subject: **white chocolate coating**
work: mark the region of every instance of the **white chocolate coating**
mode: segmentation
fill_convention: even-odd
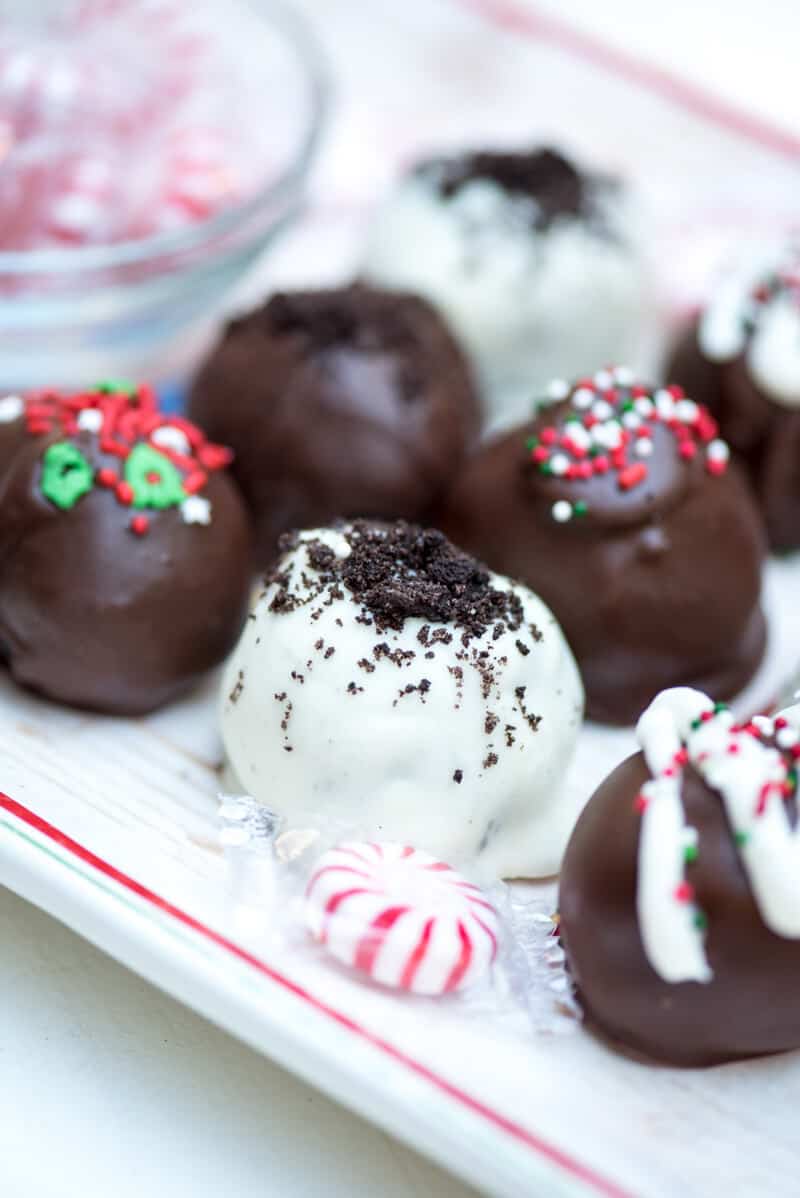
[[[319,576],[308,560],[307,543],[320,540],[344,558],[351,550],[340,531],[309,530],[281,562],[290,595],[304,602],[289,611],[270,611],[277,585],[273,583],[258,601],[223,679],[222,733],[229,760],[243,788],[287,818],[290,827],[338,826],[353,837],[406,842],[457,865],[472,862],[483,877],[540,876],[556,871],[577,812],[560,786],[581,724],[583,693],[575,661],[551,612],[533,593],[496,575],[491,582],[497,590],[515,590],[522,602],[526,623],[494,640],[492,628],[463,648],[460,628],[408,616],[401,631],[378,631],[354,594],[342,587],[340,598],[319,600]],[[452,634],[449,644],[435,637]]]
[[[443,197],[430,178],[413,174],[402,181],[377,214],[368,237],[363,274],[380,285],[419,292],[439,308],[473,359],[481,380],[493,427],[529,418],[534,400],[542,397],[547,383],[554,378],[576,378],[612,361],[626,361],[636,357],[644,308],[644,280],[640,261],[629,240],[631,224],[624,202],[619,197],[602,201],[604,229],[568,214],[537,230],[532,217],[534,200],[512,195],[493,181],[477,179],[462,186],[453,196]]]
[[[711,980],[702,934],[695,922],[698,910],[691,901],[676,901],[675,892],[684,882],[684,853],[693,831],[686,825],[682,799],[682,752],[710,788],[718,791],[737,843],[755,902],[766,926],[777,935],[800,939],[800,831],[791,827],[780,790],[789,775],[781,752],[737,726],[727,709],[708,717],[714,706],[708,696],[689,688],[676,688],[662,692],[642,715],[636,732],[653,778],[641,791],[644,801],[638,851],[637,911],[644,949],[653,968],[668,982]],[[800,743],[800,706],[794,706],[781,713],[786,726],[778,735],[778,745]],[[761,725],[771,735],[773,721]]]
[[[698,333],[699,345],[704,355],[713,362],[730,361],[744,353],[748,371],[754,383],[769,399],[787,408],[800,408],[800,244],[782,244],[777,246],[762,246],[744,256],[722,278],[700,322]],[[797,279],[795,289],[777,286],[766,300],[757,301],[753,294],[768,280],[780,274]]]

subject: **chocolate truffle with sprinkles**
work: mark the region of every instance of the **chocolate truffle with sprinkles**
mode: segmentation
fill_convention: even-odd
[[[560,880],[560,936],[587,1025],[623,1048],[672,1064],[705,1065],[800,1047],[800,1011],[796,998],[800,964],[800,837],[797,821],[797,769],[800,756],[800,708],[795,706],[776,716],[739,723],[725,706],[690,688],[674,688],[659,695],[640,719],[636,732],[642,751],[623,762],[598,789],[579,819],[566,852]]]
[[[79,394],[44,392],[23,400],[22,434],[0,477],[0,653],[16,681],[60,702],[125,716],[147,712],[180,695],[231,651],[246,616],[252,565],[252,533],[244,502],[225,470],[231,451],[213,443],[190,421],[160,412],[154,394],[145,386],[106,384]]]
[[[610,360],[634,357],[647,301],[635,209],[621,180],[581,168],[553,149],[535,148],[529,150],[472,152],[422,161],[402,178],[378,211],[367,239],[364,268],[367,277],[382,285],[412,290],[425,296],[443,313],[475,362],[493,425],[526,418],[532,386],[543,386],[553,375],[574,377]]]
[[[680,386],[652,387],[636,380],[628,369],[620,367],[603,370],[570,386],[560,380],[549,387],[548,400],[529,424],[512,430],[481,448],[462,472],[438,519],[452,541],[535,589],[555,612],[578,660],[587,694],[587,713],[592,719],[619,724],[630,723],[661,688],[679,684],[699,685],[715,698],[728,698],[742,688],[758,667],[765,647],[765,623],[760,606],[762,533],[752,499],[708,411],[686,396]]]
[[[574,660],[551,613],[532,592],[492,573],[448,542],[441,532],[403,523],[356,522],[288,535],[223,677],[222,732],[229,761],[243,788],[284,815],[291,826],[411,843],[455,863],[473,862],[485,877],[549,874],[556,869],[576,814],[573,798],[561,787],[582,718],[582,690]]]
[[[713,412],[722,432],[745,467],[764,518],[770,546],[778,552],[800,548],[800,326],[800,237],[775,246],[761,247],[745,255],[721,277],[704,312],[675,348],[667,370]]]
[[[479,429],[480,411],[466,360],[440,316],[422,298],[356,285],[339,289],[275,294],[264,306],[231,323],[196,378],[190,397],[190,413],[210,434],[235,449],[234,472],[256,519],[259,561],[266,566],[274,557],[279,535],[289,529],[327,523],[338,517],[423,518],[449,485]]]

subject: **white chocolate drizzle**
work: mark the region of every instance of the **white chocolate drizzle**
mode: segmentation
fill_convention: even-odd
[[[683,770],[689,763],[709,786],[719,793],[761,918],[773,933],[788,938],[800,938],[800,825],[792,829],[783,801],[795,791],[794,769],[781,750],[790,751],[800,742],[800,706],[791,707],[773,720],[758,718],[746,726],[737,725],[731,712],[697,690],[676,688],[662,692],[641,716],[636,732],[652,777],[636,800],[642,816],[638,853],[637,913],[644,950],[653,969],[667,982],[710,981],[713,975],[705,951],[705,917],[686,878],[686,865],[698,852],[696,831],[688,825],[682,800]],[[774,736],[778,749],[761,738]]]
[[[747,368],[753,381],[774,402],[789,408],[800,408],[800,242],[760,250],[744,259],[722,279],[700,322],[698,337],[702,353],[713,362],[726,362],[745,352]]]

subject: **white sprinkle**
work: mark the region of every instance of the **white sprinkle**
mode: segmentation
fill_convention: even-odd
[[[623,386],[630,386],[633,382],[635,377],[633,371],[628,366],[616,366],[613,371],[614,378],[617,383]]]
[[[103,414],[98,408],[87,408],[79,412],[77,419],[77,423],[79,428],[85,431],[93,433],[99,433],[103,426]]]
[[[555,400],[560,400],[566,398],[570,390],[569,384],[564,379],[554,379],[547,385],[547,394],[550,399]]]
[[[596,399],[596,393],[592,390],[585,387],[581,387],[576,390],[572,398],[573,407],[583,410],[590,408]]]
[[[552,473],[558,476],[565,474],[569,467],[570,463],[568,458],[563,454],[558,453],[553,455],[550,461],[550,468]]]
[[[594,382],[596,386],[602,390],[610,388],[613,385],[614,379],[611,373],[605,370],[600,370],[594,376]]]
[[[572,505],[567,500],[559,500],[553,505],[551,514],[554,520],[560,523],[568,522],[572,517],[573,513]]]
[[[795,729],[790,727],[784,727],[779,730],[776,735],[776,743],[781,748],[790,748],[797,744],[800,737]]]
[[[580,449],[588,449],[592,442],[591,432],[577,421],[569,421],[566,426],[565,433],[574,446]]]
[[[10,423],[18,419],[23,415],[25,408],[24,400],[20,396],[10,395],[0,399],[0,423]]]
[[[767,716],[757,715],[752,718],[752,723],[764,737],[771,737],[774,733],[774,721]]]
[[[612,450],[618,448],[622,440],[622,428],[618,421],[609,421],[608,423],[594,426],[591,431],[593,441],[597,444]]]
[[[647,418],[653,413],[654,409],[653,401],[648,397],[639,397],[634,402],[634,408],[642,417]]]
[[[165,425],[154,430],[151,436],[151,441],[158,446],[170,449],[179,454],[188,455],[190,451],[190,445],[188,439],[182,430],[172,425]]]
[[[211,505],[208,499],[201,496],[191,495],[181,505],[181,511],[184,522],[188,524],[200,524],[207,525],[211,523]]]
[[[675,414],[675,400],[667,391],[660,391],[656,393],[655,400],[656,409],[659,415],[663,419],[668,420],[673,418]]]
[[[706,450],[707,458],[712,461],[725,462],[729,460],[730,452],[727,442],[717,439],[709,443]]]
[[[610,403],[602,399],[598,399],[593,403],[592,410],[592,415],[601,421],[609,419],[614,414],[614,409]]]
[[[695,422],[699,413],[698,405],[693,401],[689,399],[682,399],[677,402],[676,407],[676,414],[679,420],[690,425]]]
[[[643,437],[637,439],[635,442],[634,448],[637,455],[641,457],[647,457],[652,455],[653,451],[653,442],[648,438]]]
[[[634,411],[628,411],[623,414],[622,418],[622,422],[625,427],[629,429],[634,430],[641,426],[642,420],[640,416]]]

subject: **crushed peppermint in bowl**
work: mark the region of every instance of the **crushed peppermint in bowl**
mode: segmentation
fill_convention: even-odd
[[[68,386],[116,372],[157,377],[180,370],[200,338],[199,321],[212,315],[223,295],[298,208],[321,129],[326,98],[326,76],[316,46],[301,20],[273,0],[233,0],[223,6],[202,0],[189,6],[170,0],[78,0],[14,7],[0,25],[0,348],[3,388],[18,390],[59,382]],[[258,119],[242,120],[246,111],[258,112]]]

